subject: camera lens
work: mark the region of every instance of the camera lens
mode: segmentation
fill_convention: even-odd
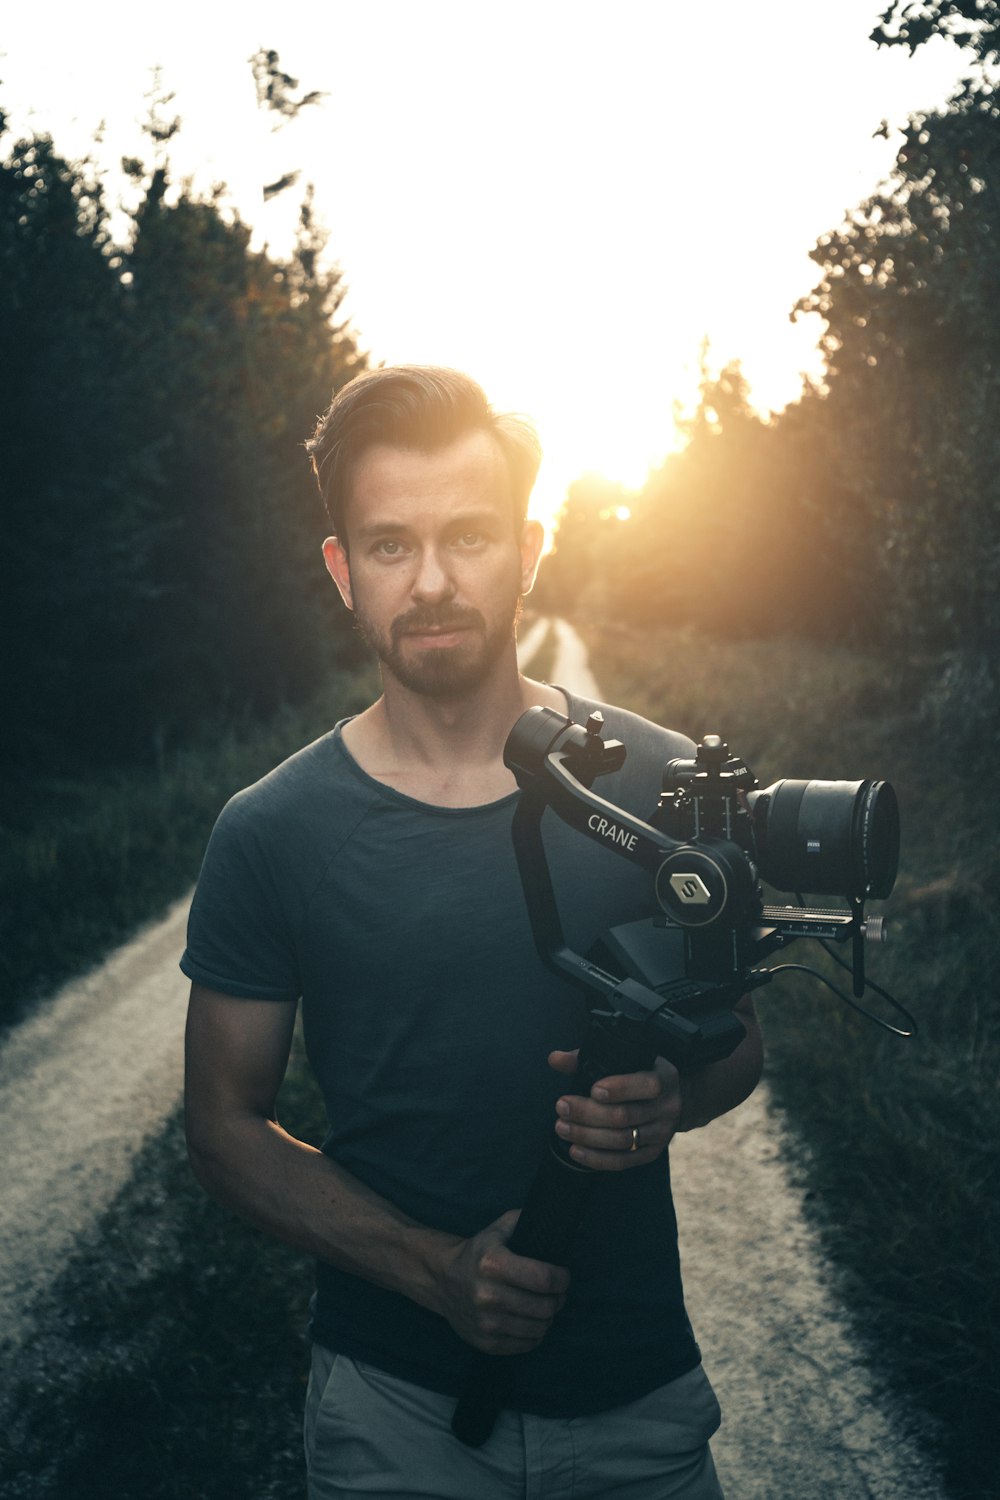
[[[760,872],[764,879],[780,890],[857,897],[887,898],[895,883],[899,854],[899,817],[897,799],[890,783],[868,780],[851,782],[783,779],[764,790],[749,793],[747,800],[752,813]]]

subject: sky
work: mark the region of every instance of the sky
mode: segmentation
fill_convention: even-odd
[[[49,130],[64,155],[93,154],[112,171],[124,153],[150,156],[140,128],[155,66],[184,125],[170,146],[174,172],[206,188],[221,181],[258,242],[287,252],[304,183],[309,182],[349,291],[343,308],[373,361],[452,364],[476,376],[499,409],[524,411],[536,421],[545,451],[535,510],[548,520],[574,478],[593,471],[635,488],[678,441],[672,411],[694,406],[703,341],[712,372],[739,358],[760,411],[780,410],[800,393],[803,373],[820,375],[818,319],[790,320],[791,309],[818,279],[808,251],[887,176],[908,114],[944,103],[964,68],[958,48],[936,39],[911,59],[903,48],[877,48],[867,39],[884,6],[876,0],[524,0],[284,0],[281,5],[178,0],[169,9],[135,1],[116,32],[105,5],[56,2],[7,14],[0,37],[0,98],[14,132]],[[283,69],[327,97],[276,133],[257,105],[248,58],[262,46],[278,51]],[[303,172],[298,186],[263,205],[261,187],[294,167]]]

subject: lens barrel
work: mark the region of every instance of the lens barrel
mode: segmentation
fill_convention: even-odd
[[[882,781],[831,781],[782,779],[763,790],[748,793],[747,801],[752,815],[760,874],[768,883],[783,891],[883,899],[891,893],[898,869],[900,831],[898,805],[892,785]]]

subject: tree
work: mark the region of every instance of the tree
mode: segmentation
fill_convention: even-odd
[[[841,475],[857,501],[877,563],[872,583],[886,603],[885,627],[894,639],[953,650],[984,663],[1000,646],[1000,612],[995,585],[1000,559],[1000,350],[998,235],[1000,231],[1000,115],[995,85],[983,70],[969,78],[945,110],[916,117],[908,123],[890,182],[815,248],[822,279],[802,307],[822,314],[828,325],[823,341],[829,372],[828,422],[841,439]],[[943,5],[908,8],[898,40],[918,46],[930,25],[939,30],[951,16],[976,9],[984,23],[977,45],[991,56],[996,48],[984,20],[998,8]]]
[[[112,244],[102,188],[88,164],[65,162],[47,138],[18,142],[0,166],[0,311],[9,349],[0,369],[0,407],[9,502],[4,586],[0,591],[0,642],[10,669],[5,702],[5,764],[64,766],[146,754],[167,740],[198,733],[225,711],[264,713],[309,691],[350,637],[326,585],[319,550],[323,522],[302,443],[334,391],[366,363],[351,328],[338,318],[344,291],[342,273],[324,259],[324,237],[307,194],[295,250],[284,260],[251,248],[249,228],[224,206],[221,189],[206,198],[173,185],[166,150],[180,122],[163,118],[160,97],[150,115],[153,165],[131,160],[125,167],[141,192],[128,244]]]
[[[344,293],[341,272],[322,265],[323,241],[306,200],[297,245],[287,262],[251,249],[249,227],[186,189],[171,203],[156,173],[137,213],[134,243],[128,256],[130,345],[136,400],[132,417],[156,452],[159,542],[153,562],[157,601],[146,643],[151,697],[164,724],[188,730],[220,707],[268,713],[282,701],[294,701],[316,683],[340,629],[319,554],[320,510],[301,444],[334,390],[365,364],[351,329],[334,321]]]
[[[666,462],[633,504],[633,520],[615,533],[605,527],[599,546],[602,599],[627,617],[691,622],[732,635],[801,631],[828,637],[877,635],[891,650],[947,653],[945,711],[972,709],[971,723],[1000,700],[997,663],[1000,655],[1000,354],[1000,214],[1000,122],[996,78],[1000,49],[1000,5],[994,0],[893,0],[872,36],[881,45],[919,46],[935,35],[957,38],[968,46],[969,74],[946,108],[910,120],[890,181],[815,247],[821,281],[799,307],[823,316],[827,378],[778,417],[764,422],[752,410],[738,365],[702,379],[699,409],[685,426],[686,447]],[[588,517],[572,493],[564,528],[581,558]]]
[[[6,352],[0,363],[0,429],[5,471],[5,539],[0,600],[0,645],[5,663],[5,759],[31,760],[52,750],[69,753],[90,736],[90,722],[107,714],[110,680],[127,691],[129,680],[125,665],[149,591],[145,567],[153,531],[138,479],[143,457],[131,445],[122,422],[124,305],[103,193],[89,163],[68,163],[45,136],[15,143],[0,168],[0,314]]]
[[[972,51],[980,65],[995,63],[1000,59],[1000,4],[995,0],[892,0],[870,36],[878,45],[905,45],[911,54],[935,35],[960,42]]]
[[[591,479],[572,485],[560,522],[546,580],[560,607],[591,606],[632,623],[693,624],[710,633],[734,637],[765,636],[789,632],[843,637],[856,619],[848,545],[842,539],[842,512],[835,502],[835,478],[824,439],[815,391],[777,421],[764,421],[751,407],[748,384],[737,362],[712,375],[703,361],[699,403],[691,418],[676,421],[686,441],[682,451],[670,455],[637,495],[626,497],[606,481]],[[626,500],[630,518],[617,520]]]
[[[536,590],[535,602],[548,609],[571,612],[578,608],[605,608],[607,580],[615,565],[608,557],[609,539],[617,528],[616,513],[625,500],[622,487],[593,472],[573,481],[558,518],[552,553],[545,561]]]
[[[294,92],[300,88],[299,80],[281,70],[279,54],[274,50],[261,47],[249,60],[255,83],[258,104],[272,119],[272,131],[277,132],[291,120],[296,119],[305,108],[320,103],[326,96],[324,92],[312,90],[295,99]],[[299,171],[286,171],[273,181],[263,186],[263,197],[266,202],[294,184],[300,176]]]

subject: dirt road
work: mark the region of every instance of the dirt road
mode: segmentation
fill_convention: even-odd
[[[29,1328],[29,1309],[76,1240],[126,1180],[136,1152],[178,1100],[182,1078],[182,1038],[188,985],[176,965],[183,947],[188,897],[91,973],[67,985],[10,1034],[0,1049],[0,1137],[5,1162],[0,1206],[0,1334],[17,1341]]]
[[[713,1447],[730,1500],[942,1500],[938,1483],[906,1437],[905,1416],[877,1399],[843,1311],[828,1290],[828,1269],[801,1211],[801,1196],[789,1177],[781,1127],[763,1086],[745,1106],[706,1129],[677,1140],[672,1153],[687,1293],[693,1322],[726,1417]],[[31,1303],[72,1245],[126,1179],[136,1151],[179,1097],[186,984],[177,968],[187,904],[184,900],[93,973],[65,988],[9,1036],[0,1054],[0,1133],[6,1163],[0,1213],[0,1332],[15,1339],[29,1333]],[[560,650],[550,680],[599,697],[579,638],[561,621],[555,623]],[[527,667],[549,628],[543,620],[524,636],[521,655]]]

